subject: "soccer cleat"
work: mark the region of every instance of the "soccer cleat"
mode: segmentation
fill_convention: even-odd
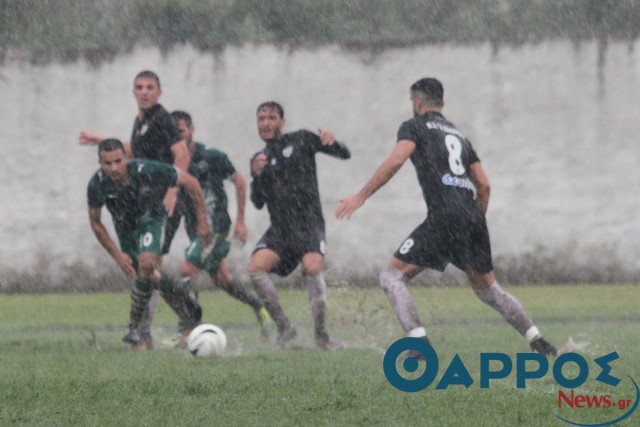
[[[176,349],[187,349],[188,343],[188,338],[192,330],[193,329],[188,329],[183,331],[174,347]]]
[[[279,347],[283,347],[291,340],[297,336],[297,330],[292,324],[288,324],[282,332],[279,332],[276,343]]]
[[[196,288],[192,285],[191,281],[184,281],[183,284],[183,289],[182,289],[185,294],[185,304],[188,310],[192,315],[196,322],[200,322],[202,318],[202,309],[199,303],[198,298],[198,292]]]
[[[403,359],[408,359],[425,360],[425,359],[422,353],[417,350],[406,350],[405,354]],[[424,341],[429,344],[431,344],[430,343],[429,339],[425,336],[421,337],[417,337],[420,339]]]
[[[530,346],[533,352],[539,353],[548,356],[552,356],[554,357],[558,354],[556,348],[542,337],[539,337],[530,342]]]
[[[137,351],[139,351],[152,350],[153,348],[152,342],[142,341],[132,346],[133,349]]]
[[[332,351],[343,349],[343,345],[339,343],[330,340],[328,334],[323,334],[325,335],[321,336],[315,338],[315,342],[316,346],[322,349]]]
[[[261,328],[261,335],[264,337],[268,337],[268,333],[273,325],[273,321],[265,307],[263,307],[256,313],[258,321]]]
[[[122,338],[122,341],[133,346],[134,346],[141,342],[142,338],[140,333],[138,329],[132,328],[130,327],[127,332]]]

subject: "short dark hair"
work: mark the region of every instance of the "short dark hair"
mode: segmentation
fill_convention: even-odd
[[[443,106],[444,91],[442,83],[438,80],[434,78],[423,78],[415,82],[411,87],[411,92],[420,94],[422,99],[427,103],[432,105],[439,106]]]
[[[280,118],[284,118],[284,110],[282,106],[277,102],[273,101],[267,101],[260,104],[257,109],[256,112],[257,113],[262,109],[273,109],[277,110],[280,116]]]
[[[151,78],[155,80],[158,86],[158,88],[161,88],[160,80],[158,75],[154,72],[149,70],[143,70],[138,73],[134,79],[134,81],[139,78]]]
[[[176,110],[171,113],[171,115],[173,119],[177,124],[178,120],[183,120],[188,127],[192,127],[192,119],[190,114],[185,111],[180,110]]]
[[[98,154],[100,155],[101,152],[109,152],[114,151],[119,149],[125,152],[123,143],[119,140],[115,138],[107,138],[100,142],[98,146]]]

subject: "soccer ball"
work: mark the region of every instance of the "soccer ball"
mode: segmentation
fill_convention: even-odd
[[[201,324],[192,330],[187,339],[187,348],[195,357],[212,357],[221,355],[225,350],[227,343],[227,339],[223,330],[218,326],[211,324]]]

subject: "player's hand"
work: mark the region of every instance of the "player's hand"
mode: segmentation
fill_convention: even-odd
[[[332,132],[326,130],[320,129],[318,129],[322,145],[332,145],[335,141],[335,137]]]
[[[167,211],[169,217],[173,216],[173,215],[177,201],[178,187],[173,187],[168,189],[163,199],[163,203]]]
[[[254,157],[251,163],[251,172],[254,177],[258,177],[262,174],[267,163],[267,157],[265,153],[261,152]]]
[[[79,144],[87,146],[93,146],[97,145],[105,139],[105,138],[98,134],[90,131],[81,131],[79,137]]]
[[[335,212],[336,218],[341,219],[345,218],[349,219],[354,212],[364,204],[365,200],[363,197],[356,195],[354,196],[348,197],[340,200],[340,203]]]
[[[198,230],[197,232],[198,238],[203,248],[207,247],[212,243],[214,236],[214,231],[210,223],[206,221],[198,221]]]
[[[115,260],[117,264],[129,279],[136,279],[137,273],[134,267],[133,262],[130,256],[123,252],[120,252],[116,255]]]
[[[233,232],[234,237],[240,241],[243,245],[246,243],[247,239],[247,228],[245,223],[236,221],[234,225]]]

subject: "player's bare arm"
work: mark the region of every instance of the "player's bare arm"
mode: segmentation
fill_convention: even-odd
[[[96,146],[106,138],[103,136],[91,131],[81,131],[79,135],[79,144],[85,146]],[[127,158],[132,158],[131,151],[131,146],[130,141],[123,141],[123,145],[125,152]]]
[[[101,210],[89,209],[89,218],[91,229],[99,242],[115,261],[128,278],[133,279],[136,277],[136,271],[133,265],[133,261],[128,255],[121,251],[110,236],[107,230],[101,220]]]
[[[338,219],[350,218],[353,213],[364,204],[365,201],[392,178],[414,151],[415,145],[414,141],[402,140],[397,143],[389,157],[379,166],[372,177],[362,189],[356,195],[342,199],[335,213]]]
[[[239,172],[235,172],[230,178],[234,185],[236,190],[237,211],[233,231],[234,237],[241,241],[244,244],[247,240],[247,228],[245,222],[246,189],[246,182]]]
[[[214,230],[209,222],[202,191],[200,185],[196,179],[187,173],[178,170],[178,179],[177,184],[185,189],[193,203],[197,218],[198,226],[198,237],[203,247],[207,247],[212,242]]]
[[[486,214],[488,207],[490,195],[490,184],[487,176],[482,167],[480,162],[476,162],[470,165],[470,176],[476,188],[477,194],[477,200],[484,214]]]

